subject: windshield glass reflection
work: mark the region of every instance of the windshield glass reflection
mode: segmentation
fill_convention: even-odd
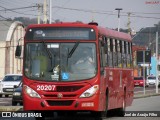
[[[81,43],[77,42],[73,43],[50,43],[42,42],[40,43],[28,43],[26,46],[25,55],[26,53],[24,68],[24,72],[27,77],[35,80],[54,81],[74,81],[86,79],[89,79],[95,76],[97,72],[96,51],[95,43]]]

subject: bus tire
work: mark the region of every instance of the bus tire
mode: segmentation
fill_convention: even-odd
[[[109,97],[108,93],[109,93],[107,89],[106,92],[106,107],[105,111],[93,112],[92,113],[95,118],[95,120],[101,120],[105,119],[108,115],[108,99],[109,101],[108,95]]]
[[[124,117],[126,108],[126,96],[125,98],[126,93],[125,91],[123,100],[122,104],[122,108],[118,108],[118,113],[117,111],[118,115],[118,116],[123,117]]]

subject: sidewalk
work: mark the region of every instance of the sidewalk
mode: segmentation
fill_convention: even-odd
[[[134,93],[134,99],[147,97],[156,96],[160,95],[160,88],[157,94],[156,91],[157,90],[146,90],[144,95],[144,91],[141,91]]]
[[[160,93],[153,93],[155,94],[151,94],[139,95],[141,94],[137,95],[134,95],[134,99],[142,98],[154,96],[159,96],[160,94]]]

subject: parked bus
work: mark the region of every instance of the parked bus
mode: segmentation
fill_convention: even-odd
[[[68,112],[80,112],[89,111],[93,115],[101,117],[105,117],[108,110],[116,109],[121,116],[123,117],[126,107],[131,105],[133,100],[133,92],[134,88],[132,62],[132,43],[130,35],[128,34],[105,28],[100,27],[97,23],[91,23],[87,24],[81,23],[63,23],[47,24],[29,25],[24,38],[23,75],[23,100],[24,110],[43,112],[46,115],[42,117],[48,116],[50,112],[57,112],[58,114]],[[17,45],[16,56],[20,56],[21,46]]]

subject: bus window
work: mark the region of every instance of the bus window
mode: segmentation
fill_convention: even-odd
[[[104,36],[105,42],[105,47],[104,45],[105,49],[104,47],[105,53],[105,57],[106,65],[107,67],[109,63],[108,62],[108,41],[106,40],[109,40],[105,37]]]
[[[130,47],[129,49],[130,45],[129,42],[126,42],[126,51],[127,63],[127,67],[130,68],[131,67],[130,60],[131,62],[131,58],[129,57],[131,57],[130,54]]]
[[[117,57],[117,44],[116,46],[117,42],[114,38],[113,40],[113,63],[114,67],[117,67],[118,66]]]
[[[133,63],[132,58],[132,43],[129,43],[129,47],[130,55],[130,62],[131,68],[133,65],[132,61]]]
[[[122,67],[122,41],[118,40],[117,41],[117,47],[118,61],[118,67]]]
[[[104,49],[105,51],[104,47],[104,43],[103,43],[105,39],[105,37],[103,37],[103,41],[100,41],[100,63],[101,69],[101,73],[103,73],[104,69],[104,68],[106,65],[105,53]]]
[[[126,48],[125,44],[126,46],[125,41],[122,41],[122,59],[123,67],[126,68],[126,49],[125,46]]]
[[[113,45],[111,40],[112,39],[108,38],[108,49],[109,47],[108,52],[108,62],[110,67],[114,66],[113,65],[113,58],[112,55],[113,57],[112,53],[113,49]]]

